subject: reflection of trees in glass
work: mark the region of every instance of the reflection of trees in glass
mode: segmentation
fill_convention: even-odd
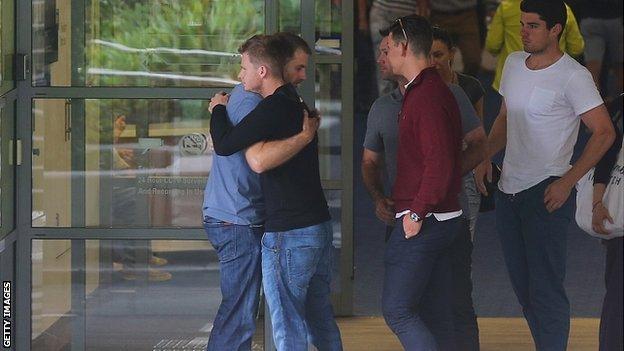
[[[280,31],[285,31],[300,34],[300,21],[301,17],[300,6],[300,0],[279,0],[279,25],[278,27]]]
[[[90,2],[87,8],[88,25],[86,49],[88,76],[88,85],[147,86],[159,85],[176,86],[194,86],[229,85],[226,81],[235,79],[238,72],[238,59],[232,56],[243,41],[252,35],[264,32],[264,1],[260,0],[168,0],[154,1],[104,0]],[[217,78],[217,81],[206,81],[206,77]],[[170,75],[166,77],[156,77],[157,73]],[[152,76],[136,76],[140,74]]]
[[[2,149],[5,147],[4,142],[2,131],[3,123],[2,123],[5,119],[5,117],[3,113],[3,109],[4,108],[0,107],[0,151],[5,151]],[[2,195],[2,187],[0,187],[0,229],[2,225],[2,212],[4,212],[2,209],[3,196]],[[0,185],[1,183],[4,187],[4,184],[2,184],[2,170],[3,172],[2,161],[3,161],[1,157],[2,153],[0,152]],[[3,237],[1,236],[0,236],[1,239]]]
[[[0,83],[0,94],[4,94],[15,87],[13,76],[14,70],[12,59],[15,53],[16,36],[15,33],[15,0],[0,0]]]
[[[315,40],[340,37],[342,26],[341,27],[342,20],[341,16],[342,0],[310,0],[315,2]],[[301,12],[301,0],[279,0],[279,31],[287,31],[300,34]]]
[[[3,46],[2,36],[3,37],[2,17],[2,3],[0,0],[0,87],[2,84],[4,69],[3,50],[2,46]]]
[[[342,29],[341,25],[342,21],[341,15],[342,1],[340,0],[316,0],[315,7],[315,14],[317,38],[339,37]]]

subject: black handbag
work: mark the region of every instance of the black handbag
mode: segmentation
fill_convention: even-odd
[[[501,170],[497,164],[492,163],[492,182],[488,182],[486,178],[485,183],[488,195],[486,196],[481,193],[481,201],[480,205],[479,212],[486,212],[491,211],[495,209],[495,205],[494,194],[498,189],[498,183],[501,174]]]

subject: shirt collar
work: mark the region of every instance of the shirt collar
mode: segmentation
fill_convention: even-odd
[[[408,88],[414,81],[418,76],[415,77],[411,79],[413,80],[411,80],[404,86],[407,91]]]
[[[408,82],[405,86],[406,92],[410,88],[414,86],[419,85],[423,80],[425,76],[427,76],[436,70],[435,67],[428,67],[424,69],[418,74],[418,75]]]

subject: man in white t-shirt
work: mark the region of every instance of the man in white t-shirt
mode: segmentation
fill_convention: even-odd
[[[537,350],[566,350],[569,330],[569,304],[563,285],[566,268],[566,237],[568,225],[573,215],[574,197],[571,193],[576,183],[589,169],[595,165],[614,140],[614,132],[606,109],[589,72],[569,56],[561,52],[558,45],[558,39],[566,22],[566,8],[562,0],[524,0],[521,4],[521,34],[525,52],[513,52],[505,62],[500,90],[503,100],[500,112],[489,135],[489,151],[491,156],[506,147],[504,162],[496,200],[496,223],[507,267],[513,287],[531,331]],[[570,162],[581,120],[593,134],[580,158],[572,167]]]

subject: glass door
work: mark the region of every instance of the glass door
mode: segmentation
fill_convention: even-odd
[[[14,1],[2,1],[0,5],[0,186],[0,239],[2,239],[15,229],[14,211],[15,203],[15,181],[16,151],[17,142],[15,136],[15,105],[16,93],[15,89],[13,59],[15,55],[15,27],[14,17],[15,5]]]
[[[344,315],[352,312],[352,117],[351,72],[352,53],[350,31],[351,2],[324,0],[308,1],[218,0],[146,1],[124,0],[101,1],[33,0],[31,4],[20,4],[19,52],[25,53],[29,69],[18,85],[18,120],[24,158],[18,174],[19,224],[20,289],[26,297],[18,307],[21,316],[31,316],[19,323],[22,338],[17,342],[34,350],[56,347],[74,350],[199,350],[205,347],[220,300],[218,260],[202,229],[201,202],[212,159],[207,108],[209,96],[236,84],[239,62],[237,47],[252,34],[289,30],[300,34],[315,47],[307,82],[301,89],[302,96],[320,110],[324,118],[319,134],[322,179],[334,222],[336,252],[334,298],[336,312]],[[265,349],[263,319],[259,318],[253,349]]]

